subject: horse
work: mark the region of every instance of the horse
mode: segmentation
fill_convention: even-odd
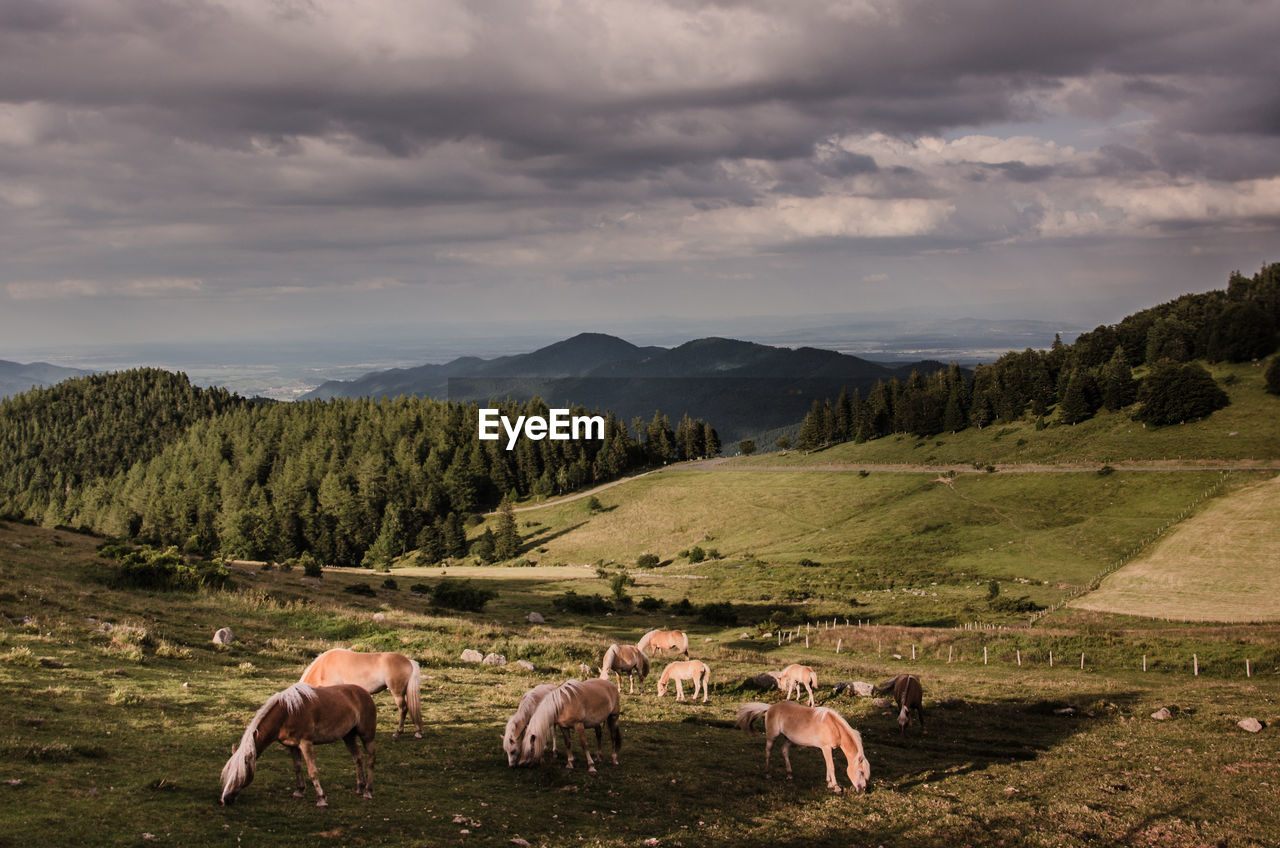
[[[514,714],[508,720],[503,736],[503,748],[507,755],[509,766],[513,767],[518,764],[521,747],[530,718],[547,694],[557,688],[559,684],[547,683],[532,688],[523,695]],[[553,753],[556,751],[554,734],[552,738]]]
[[[814,706],[814,700],[813,689],[818,686],[816,674],[811,667],[797,664],[792,664],[783,669],[777,676],[778,688],[786,692],[786,699],[789,700],[794,690],[798,701],[800,697],[800,687],[803,686],[808,692],[808,700],[810,708]]]
[[[683,654],[688,660],[688,637],[682,630],[664,630],[652,629],[644,634],[636,644],[636,647],[642,651],[652,649],[653,656],[658,656],[661,652],[669,650],[674,653]]]
[[[419,664],[402,654],[394,652],[356,652],[343,649],[331,649],[318,656],[303,672],[299,682],[320,686],[348,683],[359,685],[372,695],[389,688],[400,711],[399,725],[392,738],[398,738],[404,727],[406,715],[411,716],[416,729],[414,738],[422,738],[422,723],[420,701],[421,674]]]
[[[657,690],[658,697],[663,697],[668,687],[669,681],[674,680],[677,688],[677,701],[684,701],[683,680],[693,680],[693,692],[692,696],[696,701],[701,686],[704,704],[708,700],[710,669],[704,662],[694,660],[670,663],[666,666],[658,683]]]
[[[618,676],[618,686],[620,690],[621,672],[628,672],[629,684],[629,694],[634,694],[634,676],[639,674],[642,694],[643,690],[643,681],[649,672],[650,664],[648,656],[636,646],[615,644],[609,647],[602,660],[600,678],[608,681],[610,672]]]
[[[612,764],[617,765],[621,739],[618,723],[620,708],[619,688],[608,679],[590,679],[585,681],[570,680],[546,694],[530,718],[521,747],[520,765],[529,765],[540,760],[545,750],[547,735],[554,735],[555,726],[561,728],[566,745],[567,759],[566,768],[573,769],[573,759],[571,730],[577,729],[588,764],[588,773],[595,774],[596,770],[587,741],[585,727],[595,728],[597,743],[597,759],[603,759],[601,726],[607,724],[610,732],[612,747]]]
[[[773,744],[780,735],[783,739],[782,753],[786,766],[788,780],[792,779],[792,771],[789,755],[791,744],[821,748],[825,760],[827,785],[838,795],[843,790],[836,778],[833,754],[835,747],[841,748],[847,762],[847,774],[855,791],[865,793],[870,775],[870,766],[865,754],[861,735],[836,711],[826,707],[811,708],[788,700],[769,705],[757,702],[744,703],[738,710],[736,724],[741,729],[749,733],[755,720],[763,715],[765,720],[766,744],[765,776],[770,777],[770,757]]]
[[[370,800],[375,756],[374,743],[377,720],[377,710],[370,694],[361,687],[349,684],[315,687],[302,683],[297,683],[271,696],[254,715],[234,752],[223,768],[221,804],[232,804],[239,792],[253,780],[258,755],[275,740],[289,749],[293,760],[297,785],[294,797],[303,798],[305,787],[302,772],[304,762],[318,797],[316,807],[328,807],[326,797],[318,779],[313,746],[343,739],[355,762],[358,793]],[[357,737],[363,746],[363,758],[356,744]]]
[[[911,674],[900,674],[877,685],[874,690],[875,694],[880,695],[892,692],[898,711],[898,722],[901,734],[904,738],[908,736],[909,714],[912,710],[916,711],[922,734],[925,728],[924,713],[922,702],[922,687],[918,678]]]

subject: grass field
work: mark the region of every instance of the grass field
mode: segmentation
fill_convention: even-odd
[[[523,591],[476,616],[442,616],[402,588],[363,599],[340,588],[372,576],[331,572],[315,588],[295,572],[236,568],[236,591],[187,594],[115,591],[101,583],[94,538],[18,525],[0,525],[0,844],[345,845],[509,845],[514,837],[536,845],[673,846],[846,845],[1271,845],[1280,840],[1280,813],[1272,803],[1280,769],[1273,727],[1251,736],[1233,725],[1247,715],[1274,724],[1280,688],[1279,628],[1168,628],[1136,634],[1110,629],[1080,610],[1073,628],[983,632],[891,627],[811,628],[810,648],[743,630],[689,624],[692,653],[711,664],[715,686],[709,706],[656,700],[651,677],[644,695],[624,696],[621,764],[593,777],[551,763],[529,770],[508,770],[498,742],[501,726],[524,690],[541,681],[563,679],[617,638],[632,641],[656,620],[635,613],[603,617],[553,615],[548,626],[525,625],[519,614],[530,603],[543,610],[565,581],[497,580],[500,591]],[[356,797],[350,761],[341,745],[319,748],[319,769],[331,801],[327,811],[291,797],[292,769],[283,748],[264,753],[256,780],[230,809],[217,805],[218,773],[256,706],[295,679],[312,656],[333,645],[405,651],[423,663],[426,739],[389,739],[393,710],[389,695],[377,695],[381,718],[373,802]],[[795,750],[796,780],[763,779],[763,736],[742,734],[728,726],[738,703],[778,697],[733,689],[743,677],[793,661],[811,663],[818,671],[823,699],[835,680],[878,680],[909,667],[926,682],[927,734],[902,741],[892,716],[861,698],[832,701],[863,733],[873,773],[869,794],[835,797],[823,786],[820,754]],[[533,661],[535,673],[467,665],[456,659],[465,646]],[[1127,659],[1136,644],[1170,656],[1144,675]],[[1186,649],[1214,659],[1198,679],[1171,656]],[[208,643],[214,628],[232,625],[239,641],[225,650]],[[1148,714],[1166,704],[1177,708],[1170,722],[1152,722]],[[1082,650],[1091,655],[1084,671],[1060,658]],[[1255,678],[1226,671],[1253,657]],[[1049,649],[1061,659],[1052,669],[1043,659]]]
[[[1280,477],[1275,477],[1208,504],[1204,510],[1181,524],[1139,558],[1105,579],[1099,588],[1072,603],[1082,609],[1191,621],[1280,621],[1280,522],[1277,518],[1280,501]]]

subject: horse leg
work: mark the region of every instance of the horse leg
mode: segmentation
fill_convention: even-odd
[[[298,798],[304,797],[305,791],[305,784],[303,776],[303,760],[300,750],[296,747],[290,747],[289,750],[294,766],[296,782],[296,788],[293,793],[293,797]]]
[[[584,754],[588,764],[588,771],[591,775],[597,773],[593,759],[592,759],[585,731],[585,725],[579,722],[576,727],[580,741],[584,749]]]
[[[366,779],[363,758],[357,745],[356,739],[358,731],[354,729],[343,738],[344,743],[352,757],[355,766],[357,782],[356,790],[357,794],[365,794]]]
[[[825,760],[827,772],[827,785],[837,794],[842,793],[842,788],[836,780],[833,753],[834,749],[823,746],[821,749]]]
[[[814,701],[813,690],[809,683],[805,682],[805,687],[808,693],[808,706],[813,707],[815,702]],[[799,691],[797,687],[797,700],[799,700]]]
[[[608,718],[612,747],[612,765],[618,765],[618,754],[621,744],[621,736],[617,714],[611,714]]]
[[[403,731],[408,711],[408,706],[404,691],[392,689],[392,692],[396,705],[400,712],[399,723],[397,729],[392,735],[392,739],[397,739]]]
[[[634,694],[634,673],[629,672],[629,694]]]
[[[789,738],[784,737],[782,748],[782,753],[786,769],[787,779],[789,780],[793,779],[792,768],[789,757],[789,752],[792,744]]]
[[[765,776],[767,780],[771,777],[770,770],[770,761],[772,748],[777,737],[766,734],[765,765]]]
[[[683,682],[681,678],[676,678],[677,694],[677,701],[684,701],[685,699],[683,692]],[[695,696],[696,698],[696,691]]]
[[[365,784],[363,798],[372,800],[372,785],[375,759],[376,755],[374,741],[374,735],[376,728],[371,728],[367,736],[361,734],[361,740],[363,744],[364,754],[366,762],[366,771]]]
[[[318,779],[318,772],[315,762],[313,742],[303,739],[298,746],[306,765],[308,774],[315,788],[318,798],[316,807],[328,807],[327,801],[324,792]]]
[[[573,759],[571,731],[570,727],[562,727],[561,730],[565,740],[567,758],[566,769],[573,769]]]

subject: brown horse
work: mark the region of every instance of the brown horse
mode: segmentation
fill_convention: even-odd
[[[507,755],[509,766],[515,767],[519,761],[521,746],[531,717],[547,694],[556,689],[559,684],[547,683],[534,687],[523,695],[514,714],[509,718],[503,736],[503,748]],[[553,754],[555,751],[555,737],[553,733],[552,738]]]
[[[573,759],[571,730],[576,729],[586,756],[589,773],[597,773],[587,741],[585,728],[595,728],[597,742],[597,759],[603,759],[601,725],[609,726],[612,746],[612,764],[617,765],[621,739],[618,723],[620,708],[620,696],[618,688],[608,679],[590,679],[586,681],[570,680],[546,694],[529,720],[521,750],[520,765],[529,765],[540,760],[545,750],[547,736],[554,735],[554,728],[558,726],[562,731],[566,745],[567,761],[566,768],[573,769]]]
[[[779,690],[785,691],[787,700],[789,700],[793,691],[799,701],[801,685],[807,690],[809,706],[814,707],[814,699],[813,690],[818,686],[816,674],[811,667],[797,664],[792,664],[783,669],[777,676]]]
[[[833,753],[836,746],[841,749],[848,763],[847,774],[855,791],[865,792],[870,776],[870,766],[866,758],[861,736],[839,713],[827,707],[811,708],[787,700],[770,705],[757,702],[743,704],[738,710],[736,723],[740,729],[749,732],[755,720],[763,715],[765,719],[766,745],[766,778],[770,776],[770,757],[773,744],[780,735],[783,739],[782,755],[786,764],[787,778],[792,779],[792,771],[789,755],[791,744],[821,748],[825,760],[827,784],[836,794],[842,793],[842,789],[836,778]]]
[[[637,674],[640,678],[641,692],[643,694],[643,682],[650,669],[650,659],[636,646],[615,644],[609,647],[602,660],[600,678],[608,680],[611,672],[618,677],[618,686],[620,690],[621,672],[627,672],[629,681],[629,694],[634,694],[634,678]]]
[[[658,697],[663,697],[671,680],[675,680],[677,692],[676,701],[684,701],[683,681],[690,679],[693,683],[693,699],[697,699],[700,686],[703,696],[702,700],[706,704],[709,688],[710,669],[704,662],[693,660],[689,661],[675,662],[668,664],[664,670],[658,683],[657,692]]]
[[[361,687],[347,684],[314,688],[306,683],[298,683],[270,697],[256,713],[246,729],[236,750],[222,770],[223,789],[220,803],[230,805],[242,789],[253,780],[258,755],[275,740],[288,748],[293,759],[297,784],[293,797],[302,798],[304,793],[303,762],[318,796],[317,807],[327,807],[327,801],[318,779],[313,746],[343,739],[356,765],[357,789],[366,799],[371,799],[377,712],[371,696]],[[357,737],[363,745],[363,759],[356,743]]]
[[[411,716],[416,729],[415,738],[422,738],[422,723],[420,701],[420,687],[421,675],[419,664],[402,654],[393,652],[356,652],[343,649],[331,649],[323,653],[306,668],[299,681],[314,686],[323,686],[344,683],[359,685],[372,695],[386,689],[390,690],[400,711],[399,725],[392,738],[398,738],[404,727],[406,715]]]
[[[682,630],[664,630],[652,629],[644,634],[636,644],[637,648],[643,651],[651,650],[655,657],[666,651],[682,654],[688,659],[688,637]]]
[[[910,711],[914,710],[917,714],[922,734],[925,728],[924,713],[922,702],[922,687],[918,678],[911,674],[900,674],[877,685],[874,689],[875,694],[881,695],[892,692],[899,711],[897,719],[902,737],[908,736],[908,727],[910,720]]]

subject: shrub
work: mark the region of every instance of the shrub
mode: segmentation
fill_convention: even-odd
[[[169,590],[194,590],[200,587],[223,588],[230,582],[230,571],[223,562],[201,561],[192,564],[172,546],[163,550],[145,547],[134,550],[129,550],[116,546],[104,546],[99,555],[119,554],[110,582],[113,586],[148,589]]]
[[[430,595],[432,590],[428,584],[420,583],[416,583],[410,586],[411,593],[422,595]]]
[[[384,589],[395,591],[398,590],[398,585],[396,579],[389,577],[383,581],[382,585]]]
[[[821,563],[808,558],[804,558],[799,561],[799,565],[802,567],[812,568],[813,567],[821,567]]]
[[[689,549],[688,554],[689,562],[694,563],[702,562],[706,557],[706,551],[700,546],[695,546]]]
[[[572,590],[568,590],[553,601],[553,605],[560,611],[578,614],[600,614],[613,611],[613,604],[598,594],[588,595],[580,595]]]
[[[639,556],[636,561],[636,567],[641,569],[658,567],[660,561],[657,555],[650,553],[644,553]]]
[[[691,615],[694,611],[694,607],[687,598],[683,598],[682,600],[671,606],[671,612],[681,615]]]
[[[477,612],[481,611],[488,601],[497,597],[497,593],[491,590],[483,589],[473,586],[470,580],[460,580],[445,578],[436,584],[432,592],[432,604],[439,607],[456,610]]]
[[[363,582],[357,582],[344,587],[343,591],[350,594],[371,597],[376,596],[376,590],[367,583]]]
[[[603,506],[597,497],[593,495],[589,497],[586,503],[586,506],[589,511],[594,513],[602,510]]]
[[[636,604],[640,609],[647,612],[654,612],[663,608],[667,604],[663,600],[649,596],[645,596]]]
[[[710,624],[724,626],[732,626],[738,624],[738,614],[732,603],[727,601],[704,604],[698,610],[698,617],[699,621]]]

